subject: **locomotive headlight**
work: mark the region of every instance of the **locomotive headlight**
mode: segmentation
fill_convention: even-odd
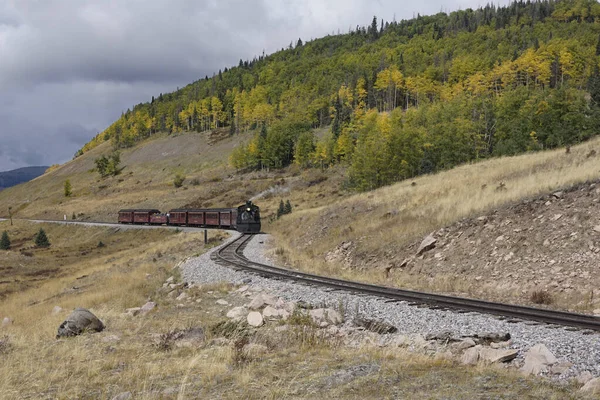
[[[250,212],[252,210],[249,208],[247,208],[247,211]]]

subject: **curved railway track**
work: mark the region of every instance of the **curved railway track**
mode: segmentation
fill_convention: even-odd
[[[366,295],[417,304],[424,304],[432,308],[456,310],[460,312],[475,312],[495,315],[519,321],[534,321],[596,331],[600,331],[600,318],[595,316],[545,309],[465,298],[400,289],[357,282],[322,276],[279,268],[248,260],[243,254],[243,250],[253,236],[246,234],[224,246],[212,254],[213,259],[220,264],[255,273],[265,277],[279,279],[290,280],[305,284],[326,287]]]

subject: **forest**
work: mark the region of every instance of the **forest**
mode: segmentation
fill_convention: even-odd
[[[324,168],[336,164],[348,165],[348,185],[358,190],[368,190],[419,175],[494,156],[508,155],[575,144],[597,134],[600,123],[600,4],[594,0],[547,0],[543,1],[516,1],[505,7],[490,5],[475,10],[469,9],[398,21],[383,21],[374,16],[369,26],[358,26],[348,32],[305,42],[299,39],[274,54],[262,55],[196,81],[172,93],[162,94],[123,113],[121,117],[77,152],[76,157],[105,141],[111,141],[115,148],[128,147],[158,132],[201,132],[218,128],[228,129],[231,135],[248,134],[248,140],[231,154],[230,164],[240,170],[285,167],[293,163],[303,168]],[[326,135],[315,136],[313,128],[326,128]]]

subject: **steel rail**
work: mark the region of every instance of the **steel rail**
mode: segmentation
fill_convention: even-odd
[[[534,321],[557,325],[600,331],[600,318],[595,316],[554,310],[502,303],[409,290],[388,287],[322,276],[275,267],[249,260],[243,255],[243,250],[253,235],[244,234],[213,253],[214,259],[224,264],[255,273],[265,277],[290,280],[311,285],[323,286],[339,290],[419,304],[425,304],[431,307],[489,314],[525,321]]]

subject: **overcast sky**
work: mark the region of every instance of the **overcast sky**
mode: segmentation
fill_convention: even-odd
[[[0,0],[0,171],[31,165],[48,165],[68,161],[77,149],[119,117],[121,112],[160,93],[170,92],[204,76],[238,63],[239,59],[250,59],[264,51],[271,53],[301,38],[305,41],[339,31],[344,32],[357,25],[368,25],[374,15],[389,21],[411,18],[418,13],[425,15],[477,7],[486,3],[475,0],[423,0],[419,2],[402,0],[87,0]]]

